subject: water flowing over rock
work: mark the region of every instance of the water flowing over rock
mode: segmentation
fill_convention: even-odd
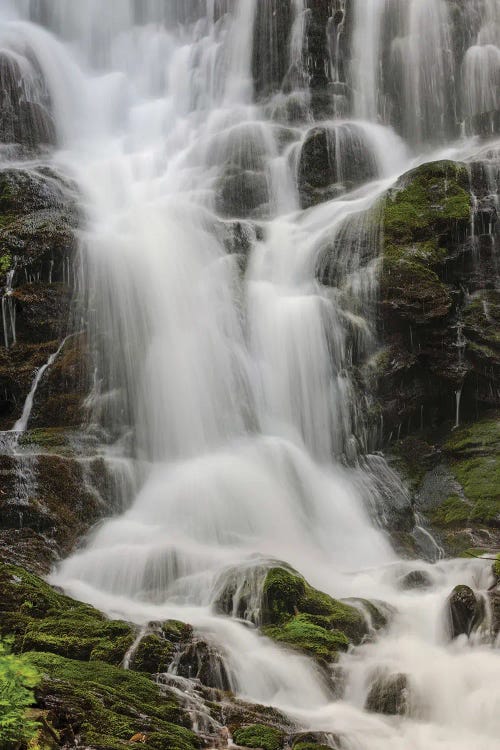
[[[241,747],[269,750],[444,750],[497,750],[499,732],[498,579],[490,569],[500,546],[499,369],[500,8],[498,0],[92,0],[3,0],[0,4],[0,268],[2,323],[0,354],[0,636],[39,671],[34,710],[42,728],[29,746],[115,750],[137,742],[148,750]]]

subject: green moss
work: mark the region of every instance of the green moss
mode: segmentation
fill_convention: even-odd
[[[164,746],[182,750],[193,750],[200,746],[200,741],[190,730],[176,724],[188,724],[188,718],[180,708],[174,696],[168,693],[162,698],[156,685],[143,675],[100,662],[84,662],[72,660],[53,654],[41,653],[30,653],[29,658],[42,675],[42,683],[39,689],[39,697],[42,702],[50,696],[49,700],[57,700],[60,712],[64,713],[74,735],[80,737],[83,744],[107,747],[120,747],[120,741],[127,741],[137,732],[152,733],[154,741],[156,732],[172,740],[172,744]],[[145,747],[158,747],[147,743]]]
[[[321,744],[310,742],[300,742],[293,745],[293,750],[331,750],[331,747]]]
[[[94,608],[76,601],[57,592],[41,579],[16,566],[0,565],[0,586],[2,590],[0,632],[14,634],[16,651],[45,651],[77,659],[92,660],[97,659],[107,661],[113,664],[120,664],[126,652],[134,640],[134,630],[129,624],[119,621],[111,621]]]
[[[171,663],[175,650],[175,646],[167,640],[155,633],[151,633],[143,638],[135,651],[132,663],[132,669],[139,672],[154,673],[166,671]]]
[[[388,194],[384,208],[384,226],[387,237],[399,240],[398,244],[417,241],[435,241],[440,234],[449,232],[454,223],[468,222],[470,218],[471,204],[468,173],[465,165],[449,161],[443,161],[424,164],[403,176],[397,187]]]
[[[280,624],[294,615],[301,613],[313,615],[321,615],[327,617],[331,626],[344,631],[354,639],[361,638],[365,631],[365,625],[363,616],[356,608],[343,603],[312,587],[296,571],[282,567],[277,567],[268,571],[264,584],[263,591],[264,604],[263,611],[263,624]]]
[[[444,445],[444,449],[449,453],[456,454],[466,454],[470,455],[478,453],[488,453],[492,451],[500,451],[500,422],[497,418],[493,420],[485,420],[479,421],[455,431],[451,435]]]
[[[265,635],[279,642],[319,658],[332,660],[339,650],[345,650],[350,642],[359,643],[366,632],[366,622],[361,612],[354,607],[339,601],[313,588],[294,570],[282,567],[268,570],[263,589],[263,631]]]
[[[500,579],[500,552],[496,557],[493,567],[495,575]]]
[[[306,653],[312,656],[331,661],[335,658],[338,651],[345,651],[349,645],[349,640],[345,633],[338,630],[331,630],[329,619],[323,616],[316,616],[304,614],[299,614],[292,618],[282,625],[278,626],[268,626],[263,628],[264,634],[274,640]]]
[[[462,524],[468,520],[471,514],[471,506],[458,496],[454,495],[447,498],[431,515],[431,520],[434,525],[442,527]]]
[[[56,427],[52,428],[40,428],[27,431],[20,436],[19,440],[19,444],[25,446],[38,446],[46,450],[57,450],[58,453],[65,452],[65,449],[70,448],[74,434],[65,427]]]
[[[450,467],[455,477],[462,487],[465,496],[472,506],[468,519],[473,522],[497,525],[500,518],[500,422],[496,419],[486,419],[466,426],[452,433],[444,445],[444,449],[450,459]]]
[[[284,742],[284,734],[276,728],[258,724],[254,724],[236,730],[233,735],[233,739],[236,744],[245,747],[254,748],[258,748],[262,750],[280,750]]]
[[[399,310],[400,314],[420,321],[430,318],[443,317],[450,312],[452,301],[448,287],[437,273],[443,266],[448,254],[449,241],[459,233],[465,233],[470,219],[471,201],[469,190],[467,169],[464,165],[446,161],[423,165],[403,176],[395,188],[389,191],[382,204],[384,233],[381,290],[385,302]]]
[[[8,252],[4,252],[0,257],[0,274],[4,274],[8,272],[12,265],[12,255]]]
[[[468,498],[474,501],[486,500],[500,501],[500,462],[498,456],[479,456],[479,457],[461,460],[452,464],[452,468],[457,478],[463,487]]]
[[[15,651],[24,653],[41,675],[41,681],[36,694],[38,706],[49,706],[56,711],[58,729],[67,743],[75,737],[82,745],[116,750],[123,747],[134,734],[141,732],[147,735],[146,748],[181,750],[194,750],[200,746],[200,740],[188,728],[189,718],[180,706],[175,695],[166,689],[160,694],[157,686],[144,675],[117,667],[134,639],[135,631],[128,623],[110,620],[93,608],[63,595],[36,576],[16,566],[0,564],[0,633],[13,635]],[[191,627],[176,621],[165,622],[158,639],[164,660],[157,661],[160,668],[167,666],[166,660],[173,652],[173,644],[191,634]],[[156,654],[148,646],[144,651],[152,659]]]

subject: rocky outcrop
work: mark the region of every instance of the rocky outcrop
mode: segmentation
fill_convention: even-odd
[[[329,596],[313,588],[298,574],[293,570],[278,567],[270,569],[264,581],[263,590],[262,624],[264,634],[278,642],[327,662],[334,661],[338,653],[347,649],[350,643],[359,643],[368,632],[367,623],[361,611],[353,606],[333,599]]]
[[[454,419],[457,397],[462,416],[473,415],[480,409],[498,405],[498,375],[499,347],[495,332],[496,294],[490,267],[492,253],[491,242],[496,216],[491,213],[487,238],[483,235],[479,220],[474,229],[474,217],[478,218],[482,210],[472,198],[470,170],[464,165],[451,162],[426,164],[403,176],[383,201],[383,257],[380,275],[380,305],[381,335],[385,345],[367,364],[364,370],[366,381],[378,391],[386,438]],[[485,245],[484,251],[476,252],[480,245]]]
[[[465,585],[460,585],[455,587],[448,600],[448,607],[450,630],[451,637],[455,638],[463,634],[469,636],[476,627],[480,624],[484,617],[484,604],[475,594],[471,588]]]
[[[372,146],[368,141],[362,127],[354,122],[327,126],[318,125],[307,132],[300,153],[298,169],[298,188],[302,207],[307,208],[323,201],[331,199],[376,177],[378,173],[378,169]]]
[[[404,674],[400,674],[382,675],[376,679],[371,687],[366,700],[365,706],[368,711],[389,715],[403,715],[409,712],[409,685],[407,676]]]
[[[16,155],[28,154],[43,147],[56,145],[56,131],[51,112],[51,103],[43,75],[29,50],[22,48],[16,51],[5,49],[0,53],[0,143],[10,147]]]
[[[140,742],[147,750],[196,750],[201,747],[212,747],[232,733],[240,736],[240,744],[246,747],[254,728],[259,727],[260,738],[279,738],[278,750],[282,749],[289,738],[296,735],[297,727],[276,709],[245,703],[226,692],[204,687],[196,680],[190,683],[189,692],[184,693],[186,684],[181,677],[166,674],[150,676],[156,667],[167,668],[194,636],[190,625],[172,621],[151,624],[137,645],[138,627],[119,620],[110,620],[92,607],[65,596],[42,580],[21,567],[0,563],[0,638],[10,639],[15,653],[23,653],[26,660],[38,673],[32,717],[40,723],[40,735],[48,735],[51,748],[81,745],[94,748],[118,748],[130,743]],[[129,670],[120,666],[131,652]],[[197,722],[197,734],[191,730],[192,720]]]
[[[40,166],[31,170],[20,168],[5,169],[0,174],[0,243],[2,248],[1,269],[3,281],[4,339],[0,359],[0,428],[9,429],[20,415],[35,373],[59,347],[62,340],[68,332],[76,249],[75,231],[80,221],[75,186],[48,166]]]

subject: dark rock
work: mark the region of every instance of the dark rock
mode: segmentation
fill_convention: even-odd
[[[248,218],[254,216],[262,216],[266,214],[268,209],[269,193],[268,179],[266,173],[248,170],[239,171],[229,168],[220,179],[216,199],[216,206],[218,211],[222,216]]]
[[[418,570],[414,570],[402,577],[399,582],[399,587],[404,590],[423,589],[432,587],[433,583],[431,576],[426,571]]]
[[[42,74],[33,58],[28,50],[12,52],[4,50],[0,53],[0,143],[15,144],[29,150],[37,149],[41,146],[56,146],[56,132],[50,109],[50,101]]]
[[[493,590],[488,593],[491,610],[491,629],[493,637],[496,638],[500,632],[500,590]]]
[[[355,123],[344,123],[333,126],[317,126],[307,133],[300,154],[298,172],[298,188],[302,205],[305,208],[330,199],[367,181],[376,177],[378,173],[377,163],[371,146],[362,128]]]
[[[256,18],[254,24],[252,67],[255,92],[258,98],[266,96],[280,89],[288,69],[288,63],[289,40],[293,19],[293,10],[291,0],[260,0],[257,4]]]
[[[198,679],[205,686],[225,691],[233,690],[234,686],[224,660],[223,654],[213,645],[202,639],[193,639],[181,653],[176,663],[176,674],[191,679]]]
[[[448,608],[451,638],[455,638],[463,634],[469,636],[474,629],[478,627],[484,616],[484,605],[482,601],[478,599],[471,588],[465,585],[460,585],[455,587],[448,600]]]
[[[390,715],[404,715],[408,713],[409,707],[409,685],[407,675],[401,674],[396,674],[381,676],[376,679],[371,687],[366,700],[365,708],[369,711]]]

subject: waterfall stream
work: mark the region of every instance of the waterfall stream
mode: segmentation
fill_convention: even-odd
[[[496,750],[500,733],[500,655],[485,638],[449,642],[443,608],[452,586],[465,583],[482,592],[490,585],[488,564],[476,559],[417,563],[433,579],[431,588],[403,592],[398,581],[416,565],[398,558],[380,521],[384,509],[363,454],[370,450],[351,374],[353,337],[359,350],[370,352],[376,336],[373,306],[377,296],[379,231],[367,231],[380,195],[415,164],[444,157],[470,160],[479,149],[475,117],[481,114],[481,133],[492,124],[500,72],[500,3],[493,0],[469,0],[459,22],[444,0],[352,0],[351,6],[353,117],[336,117],[341,80],[330,81],[335,110],[314,121],[314,98],[304,84],[308,11],[301,1],[290,2],[286,19],[270,0],[203,1],[0,1],[0,47],[36,62],[47,83],[60,146],[53,159],[80,184],[86,220],[81,232],[85,305],[98,376],[92,396],[93,413],[112,443],[132,431],[135,457],[141,461],[141,487],[127,510],[96,527],[84,546],[52,572],[51,581],[109,614],[139,623],[176,617],[211,635],[223,648],[235,692],[246,699],[280,707],[305,727],[340,734],[347,750]],[[254,559],[286,561],[318,588],[338,598],[360,597],[387,602],[397,612],[387,633],[341,657],[347,680],[344,699],[334,700],[310,659],[281,649],[238,620],[213,614],[218,579],[226,570],[242,570]],[[335,190],[319,205],[305,205],[300,188],[300,158],[319,125],[324,129]],[[374,674],[384,672],[409,674],[413,704],[407,717],[387,718],[363,709]],[[335,253],[334,277],[327,286],[319,283],[317,271],[326,247]],[[343,66],[339,37],[333,37],[329,74],[338,77]],[[465,24],[462,61],[457,63],[453,34],[456,22]],[[15,331],[8,307],[3,313],[6,341]],[[292,28],[289,50],[279,35],[281,21]],[[399,491],[389,472],[380,475],[388,493]]]

